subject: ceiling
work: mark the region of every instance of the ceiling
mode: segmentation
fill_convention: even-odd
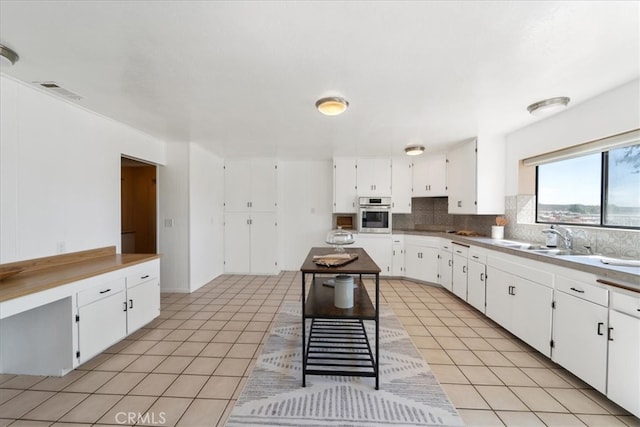
[[[0,5],[0,42],[19,52],[20,60],[12,67],[3,67],[1,72],[28,83],[52,81],[83,98],[73,102],[166,141],[199,143],[221,156],[274,156],[297,159],[325,159],[337,155],[378,156],[401,155],[406,144],[420,142],[430,151],[438,151],[450,144],[478,135],[507,133],[538,121],[525,110],[528,104],[550,97],[570,96],[570,108],[596,95],[637,78],[640,74],[640,1],[580,1],[304,1],[21,1],[1,0]],[[342,116],[326,117],[315,111],[314,101],[326,95],[343,95],[351,106]]]

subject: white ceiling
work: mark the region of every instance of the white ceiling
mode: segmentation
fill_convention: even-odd
[[[2,72],[25,82],[52,81],[84,98],[76,103],[167,141],[194,141],[223,156],[274,155],[283,158],[329,158],[335,155],[401,155],[406,144],[419,141],[435,152],[447,145],[477,135],[509,132],[540,120],[528,114],[525,106],[547,97],[571,96],[570,107],[640,76],[640,3],[636,1],[474,1],[350,1],[277,1],[20,1],[0,0],[0,42],[18,51],[21,60],[13,67],[2,67]],[[340,117],[324,117],[313,106],[318,97],[336,94],[345,96],[352,106]]]

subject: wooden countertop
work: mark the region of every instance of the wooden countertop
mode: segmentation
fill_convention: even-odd
[[[313,247],[306,258],[300,270],[304,273],[314,273],[321,274],[323,273],[338,274],[342,273],[347,274],[375,274],[380,273],[380,269],[365,251],[361,248],[353,248],[345,249],[345,253],[354,253],[358,255],[357,259],[341,266],[334,267],[330,267],[318,265],[313,262],[313,257],[317,255],[326,255],[335,253],[335,249],[330,247]]]
[[[0,281],[0,302],[21,297],[70,283],[159,258],[159,254],[115,254],[115,246],[107,247],[55,256],[23,261],[0,265],[0,268],[18,267],[25,269],[18,274]]]

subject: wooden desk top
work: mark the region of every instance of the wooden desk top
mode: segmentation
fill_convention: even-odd
[[[0,281],[0,302],[10,300],[77,281],[159,258],[159,254],[115,254],[115,247],[107,247],[98,249],[56,256],[24,261],[0,265],[4,267],[22,267],[24,271],[16,275]]]
[[[326,255],[335,253],[335,249],[330,247],[312,247],[300,270],[304,273],[315,273],[320,274],[324,273],[337,274],[378,274],[381,270],[365,251],[363,248],[351,248],[345,249],[345,253],[354,253],[358,255],[357,259],[345,265],[334,267],[319,266],[313,262],[313,257],[317,255]]]

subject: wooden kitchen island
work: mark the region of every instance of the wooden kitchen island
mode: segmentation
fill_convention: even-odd
[[[345,252],[352,254],[358,254],[358,258],[345,265],[334,267],[316,265],[313,260],[314,256],[335,253],[335,249],[314,247],[310,251],[301,268],[302,276],[302,353],[303,357],[302,386],[306,386],[306,375],[325,375],[375,377],[375,388],[379,390],[379,277],[380,269],[363,248],[351,248]],[[339,308],[334,305],[334,288],[323,284],[338,274],[352,275],[357,286],[354,290],[354,304],[352,308],[346,309]],[[372,276],[375,281],[375,294],[373,303],[363,283],[363,276]],[[365,321],[373,321],[375,331],[375,350],[372,350],[371,343],[365,328]],[[308,340],[306,330],[307,320],[311,321]],[[307,275],[311,276],[307,295]]]

